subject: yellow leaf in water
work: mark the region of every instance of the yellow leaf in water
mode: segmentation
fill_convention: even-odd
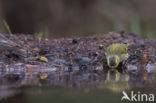
[[[147,54],[143,54],[142,59],[142,64],[144,64],[147,58]]]
[[[40,59],[41,61],[48,62],[48,60],[45,56],[41,56]]]
[[[46,79],[48,75],[46,74],[41,74],[40,77],[40,79]]]

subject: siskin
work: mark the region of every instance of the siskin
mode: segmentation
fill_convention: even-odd
[[[113,44],[107,47],[105,53],[107,61],[107,65],[111,68],[114,69],[114,68],[118,67],[119,63],[122,62],[123,62],[128,59],[129,55],[127,51],[128,50],[128,46],[131,45],[127,43],[127,44],[116,43],[114,44]]]

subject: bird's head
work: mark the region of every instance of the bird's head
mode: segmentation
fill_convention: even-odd
[[[110,68],[114,68],[118,67],[120,61],[119,56],[115,55],[116,56],[108,56],[107,59],[107,63]]]

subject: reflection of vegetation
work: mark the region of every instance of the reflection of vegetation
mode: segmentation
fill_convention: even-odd
[[[107,73],[106,81],[104,85],[100,85],[97,87],[101,89],[102,88],[106,88],[112,90],[114,92],[120,92],[125,89],[129,89],[130,87],[128,83],[128,75],[124,74],[120,74],[117,70],[111,71],[113,70],[109,70]]]
[[[50,86],[49,87],[47,86],[48,87],[37,88],[33,87],[26,90],[26,95],[25,93],[26,98],[29,103],[61,103],[104,103],[108,101],[110,102],[108,103],[116,103],[120,102],[120,100],[121,96],[115,93],[113,93],[106,89],[103,90],[95,89],[96,88],[92,89],[86,90],[82,88],[83,89],[77,88],[76,89],[70,88],[66,88]],[[113,100],[112,98],[113,96]]]
[[[10,27],[6,21],[7,20],[3,20],[3,23],[6,29],[11,36],[12,34]]]

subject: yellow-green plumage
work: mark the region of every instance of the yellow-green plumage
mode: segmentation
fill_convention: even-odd
[[[116,43],[117,44],[113,44],[108,47],[107,46],[106,53],[109,54],[123,54],[127,53],[127,49],[128,45],[124,44]]]
[[[126,44],[116,43],[114,44],[113,44],[107,47],[105,53],[107,58],[107,62],[108,66],[112,68],[113,66],[113,68],[118,66],[119,63],[123,61],[127,60],[127,59],[129,56],[127,52],[129,44]]]

